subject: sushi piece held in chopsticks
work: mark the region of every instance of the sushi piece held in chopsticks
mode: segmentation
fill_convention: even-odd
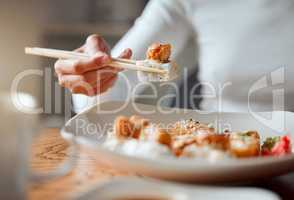
[[[148,49],[146,55],[147,58],[145,60],[139,61],[136,62],[136,65],[153,68],[161,69],[166,70],[166,73],[152,73],[139,71],[137,72],[138,78],[140,81],[145,82],[158,82],[171,81],[177,78],[178,76],[178,68],[175,62],[171,61],[170,60],[171,50],[171,46],[170,44],[166,44],[154,43]]]
[[[112,62],[107,64],[108,65],[115,68],[134,70],[138,71],[138,80],[145,82],[155,82],[170,81],[176,78],[178,75],[177,65],[173,62],[169,60],[171,52],[171,45],[167,44],[162,44],[156,43],[148,48],[147,55],[147,59],[143,60],[138,60],[140,61],[135,60],[116,58],[112,58]],[[34,47],[26,47],[25,50],[26,54],[42,56],[61,59],[90,59],[90,55],[83,53],[74,52],[54,49],[50,49]]]

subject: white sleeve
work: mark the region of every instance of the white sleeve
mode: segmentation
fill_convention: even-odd
[[[142,14],[136,21],[134,25],[123,37],[112,50],[112,56],[115,57],[119,55],[125,48],[131,48],[133,52],[133,59],[145,59],[145,53],[149,45],[155,42],[170,43],[172,46],[172,58],[174,58],[182,49],[186,43],[192,31],[191,26],[186,15],[185,10],[180,0],[151,0],[147,5]],[[133,87],[138,83],[137,76],[135,71],[125,71],[120,73],[118,80],[112,88],[104,94],[97,96],[99,102],[110,100],[125,100],[133,95],[131,93]],[[136,93],[140,93],[145,87],[140,87]]]
[[[134,25],[118,43],[112,51],[113,56],[118,56],[123,49],[127,48],[131,48],[133,51],[133,57],[136,59],[142,59],[145,57],[145,53],[148,47],[151,44],[155,42],[170,43],[172,46],[173,57],[177,55],[181,51],[187,40],[192,30],[191,26],[185,13],[185,10],[180,0],[151,0],[147,5],[144,11],[140,17],[136,21]]]

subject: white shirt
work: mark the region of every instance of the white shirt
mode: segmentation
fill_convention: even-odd
[[[196,56],[200,70],[199,77],[204,86],[202,90],[203,98],[201,108],[205,110],[230,111],[248,111],[248,102],[253,110],[294,110],[294,79],[290,76],[294,75],[294,0],[274,0],[157,0],[152,0],[145,9],[142,16],[138,18],[134,26],[120,41],[112,51],[114,57],[125,48],[132,48],[135,59],[143,59],[148,46],[154,42],[172,43],[173,50],[172,58],[176,57],[183,49],[189,38],[193,37],[199,50]],[[116,85],[102,98],[126,99],[126,90],[121,77]],[[135,72],[130,71],[125,73],[131,81],[132,87],[138,83]]]

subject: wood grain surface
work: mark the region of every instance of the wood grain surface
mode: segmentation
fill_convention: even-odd
[[[43,183],[31,184],[28,190],[29,199],[38,200],[65,199],[69,199],[76,194],[89,188],[92,184],[111,180],[114,176],[134,176],[134,174],[129,174],[117,171],[105,165],[98,164],[96,160],[95,153],[90,150],[81,147],[78,155],[69,155],[68,150],[68,144],[60,137],[58,129],[45,129],[41,135],[33,144],[31,166],[34,170],[38,170],[42,172],[47,172],[56,168],[63,161],[70,156],[77,156],[78,163],[71,173],[63,177]],[[294,200],[294,172],[286,175],[273,178],[264,179],[257,182],[253,182],[242,186],[257,187],[267,189],[277,193],[285,200]]]
[[[107,166],[102,166],[97,163],[94,153],[89,150],[84,148],[80,148],[80,152],[78,156],[78,163],[71,173],[61,178],[42,183],[34,184],[30,185],[28,194],[30,199],[42,200],[63,199],[68,199],[80,191],[83,191],[94,183],[106,181],[115,176],[123,176],[128,174],[126,173],[116,171]],[[31,167],[35,170],[43,172],[47,172],[54,169],[65,159],[69,156],[75,156],[67,153],[68,146],[67,142],[60,137],[58,129],[48,129],[33,143]]]

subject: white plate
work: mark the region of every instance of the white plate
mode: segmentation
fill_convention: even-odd
[[[197,199],[206,200],[250,200],[279,200],[280,198],[275,194],[269,191],[261,189],[256,188],[244,187],[228,187],[196,186],[181,184],[170,183],[162,181],[148,179],[136,178],[118,178],[104,184],[93,185],[90,189],[84,192],[79,192],[78,197],[74,197],[73,199],[82,200],[117,200],[125,198],[126,199],[147,199],[170,200],[193,200]]]
[[[129,116],[135,114],[143,116],[150,119],[154,122],[170,123],[182,119],[187,119],[191,118],[196,119],[202,122],[215,122],[215,126],[225,128],[230,127],[231,130],[258,130],[262,138],[282,134],[294,132],[294,114],[289,112],[277,111],[278,112],[256,113],[251,114],[243,113],[218,113],[202,114],[198,111],[178,109],[163,108],[168,114],[158,110],[162,107],[156,107],[148,105],[120,102],[105,102],[84,111],[67,122],[61,133],[66,140],[75,137],[78,143],[90,147],[96,151],[100,162],[107,163],[120,170],[129,171],[153,177],[172,180],[183,181],[208,183],[227,182],[238,182],[249,181],[255,179],[269,177],[287,173],[294,170],[294,156],[290,155],[279,157],[265,157],[242,159],[234,159],[212,163],[206,160],[186,160],[170,159],[166,158],[162,159],[151,159],[136,157],[132,157],[107,150],[101,147],[101,143],[114,120],[116,116],[121,115]],[[122,108],[120,111],[114,112],[117,108]],[[143,109],[146,113],[141,113]]]

